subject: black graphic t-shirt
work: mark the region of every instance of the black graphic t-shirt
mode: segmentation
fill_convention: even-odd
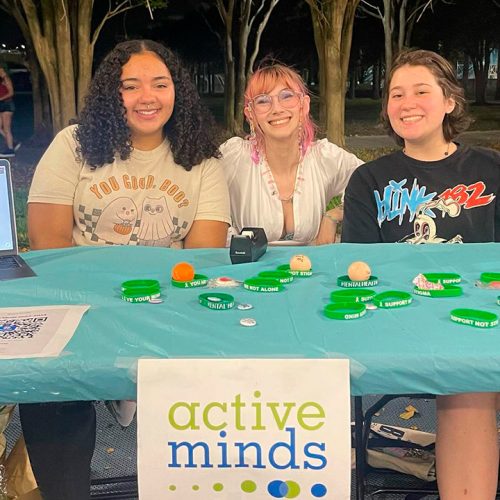
[[[386,156],[361,166],[354,172],[346,189],[342,241],[355,243],[404,242],[416,244],[427,243],[457,243],[500,242],[500,153],[493,150],[459,145],[457,151],[443,160],[431,162],[418,161],[407,156],[401,151]]]

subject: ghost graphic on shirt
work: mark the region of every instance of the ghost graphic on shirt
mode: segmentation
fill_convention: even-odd
[[[116,244],[128,244],[133,230],[136,224],[138,213],[137,207],[131,198],[121,197],[114,200],[103,209],[94,229],[94,234],[101,239]]]
[[[170,246],[171,240],[171,236],[174,230],[174,225],[167,204],[166,197],[154,198],[146,197],[143,202],[140,226],[138,237],[138,244],[148,246]]]

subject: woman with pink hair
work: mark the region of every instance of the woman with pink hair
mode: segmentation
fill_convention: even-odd
[[[223,165],[230,192],[231,204],[232,229],[239,233],[243,227],[263,227],[270,242],[276,244],[317,245],[335,242],[337,225],[343,218],[342,206],[326,211],[327,205],[334,196],[342,194],[352,173],[362,162],[358,158],[325,139],[315,140],[315,126],[310,115],[310,96],[302,79],[296,71],[281,64],[272,64],[258,69],[250,78],[245,93],[245,116],[250,128],[250,135],[245,139],[233,137],[221,146]]]

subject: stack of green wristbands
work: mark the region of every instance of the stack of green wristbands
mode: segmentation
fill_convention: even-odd
[[[140,303],[149,302],[153,299],[158,299],[160,296],[160,286],[159,281],[151,279],[138,279],[136,280],[130,280],[126,281],[121,284],[121,290],[122,294],[121,297],[124,301],[132,303]]]

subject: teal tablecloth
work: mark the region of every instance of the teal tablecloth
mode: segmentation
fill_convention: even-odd
[[[472,307],[500,313],[496,300],[499,291],[479,289],[473,285],[483,271],[500,271],[500,243],[458,245],[337,245],[318,247],[270,248],[258,263],[231,265],[227,249],[185,251],[143,247],[87,247],[26,253],[25,257],[37,273],[38,277],[0,282],[0,307],[63,304],[90,304],[91,308],[84,316],[73,338],[59,358],[0,360],[0,402],[21,402],[134,398],[136,362],[138,358],[231,358],[245,357],[308,358],[349,358],[351,362],[351,385],[353,394],[386,393],[443,393],[500,390],[500,327],[482,330],[452,323],[448,314],[454,307]],[[336,280],[354,260],[366,260],[380,280],[377,290],[412,290],[411,280],[420,272],[455,272],[463,275],[463,297],[436,299],[414,296],[413,305],[401,309],[369,311],[364,318],[351,321],[338,321],[325,318],[321,312],[332,290],[337,289]],[[196,297],[207,289],[177,289],[170,285],[170,270],[177,261],[190,261],[198,272],[214,277],[227,275],[241,280],[284,263],[295,253],[306,253],[313,261],[314,277],[296,280],[278,294],[261,294],[240,288],[224,290],[234,295],[237,301],[254,304],[253,310],[212,311],[199,305]],[[162,283],[164,302],[156,305],[124,303],[119,296],[119,283],[130,278],[156,278]],[[240,326],[242,317],[253,317],[258,322],[254,328]]]

